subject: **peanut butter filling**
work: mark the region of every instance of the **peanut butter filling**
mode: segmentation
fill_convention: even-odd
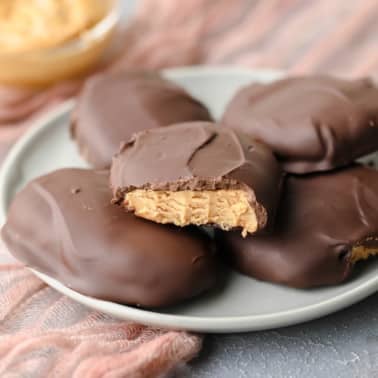
[[[105,2],[101,0],[46,0],[42,1],[38,0],[0,0],[0,42],[1,52],[22,52],[49,47],[57,46],[62,43],[71,39],[80,34],[96,23],[104,16],[106,9]]]
[[[355,246],[352,250],[352,257],[351,259],[353,263],[354,263],[361,260],[365,260],[372,256],[378,255],[378,248],[371,248],[365,247],[362,245],[358,245],[360,246]]]
[[[157,191],[137,189],[126,194],[124,203],[127,208],[133,211],[138,216],[161,224],[171,223],[177,226],[197,225],[216,224],[224,230],[228,230],[238,227],[242,228],[242,234],[244,237],[249,233],[253,233],[257,231],[258,227],[258,222],[256,213],[249,203],[247,193],[242,190],[191,191],[190,190],[173,192],[167,191]]]

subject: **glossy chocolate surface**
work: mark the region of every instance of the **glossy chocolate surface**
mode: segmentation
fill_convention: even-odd
[[[87,81],[78,97],[77,104],[72,117],[71,134],[78,144],[81,154],[93,167],[102,169],[110,167],[112,157],[119,149],[121,142],[128,141],[134,133],[147,129],[165,126],[179,122],[198,120],[211,120],[211,116],[205,106],[191,96],[182,88],[170,81],[164,79],[157,74],[149,73],[118,73],[97,76]]]
[[[273,219],[280,193],[282,177],[281,169],[270,149],[246,136],[212,123],[206,122],[192,122],[159,129],[149,130],[136,134],[133,139],[122,148],[120,152],[114,157],[111,169],[111,184],[115,201],[122,201],[124,194],[135,189],[167,190],[171,191],[190,190],[194,191],[226,189],[243,189],[250,194],[250,200],[260,217],[261,222],[265,224],[268,219]]]
[[[160,225],[137,218],[116,206],[110,204],[111,196],[108,185],[108,172],[77,169],[63,169],[41,177],[29,183],[22,191],[17,194],[9,209],[7,221],[2,231],[3,240],[12,254],[27,265],[55,278],[67,286],[84,294],[103,299],[147,307],[154,307],[172,304],[195,296],[212,287],[216,281],[217,269],[214,253],[214,244],[206,235],[197,229],[188,228],[184,229]]]
[[[353,269],[353,262],[359,258],[353,255],[353,248],[360,246],[378,251],[378,171],[363,166],[354,166],[331,173],[289,177],[286,181],[280,207],[277,216],[275,229],[271,235],[252,236],[244,239],[236,233],[218,233],[218,242],[228,257],[230,257],[238,270],[257,279],[278,283],[300,288],[306,288],[340,283],[350,276]]]
[[[301,174],[327,170],[347,165],[355,159],[378,149],[378,88],[368,79],[350,81],[324,76],[313,76],[309,77],[297,77],[285,79],[269,84],[252,84],[239,90],[225,110],[222,121],[230,127],[241,130],[268,145],[282,161],[284,169],[288,172]]]

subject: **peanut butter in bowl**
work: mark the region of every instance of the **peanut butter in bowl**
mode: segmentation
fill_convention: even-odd
[[[83,73],[96,63],[107,45],[118,18],[116,0],[0,0],[0,82],[10,84],[40,86],[47,85],[60,80],[77,76]]]

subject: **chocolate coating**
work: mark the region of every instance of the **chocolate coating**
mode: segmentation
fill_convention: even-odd
[[[347,165],[355,159],[378,149],[378,88],[368,79],[350,81],[324,76],[314,76],[310,77],[298,77],[285,79],[269,84],[252,84],[240,90],[227,107],[221,121],[233,128],[240,129],[271,147],[283,163],[284,169],[288,172],[300,174],[327,170]]]
[[[118,73],[98,76],[88,80],[85,84],[79,96],[72,118],[71,132],[79,147],[81,154],[93,167],[102,169],[110,167],[112,157],[119,149],[121,142],[129,140],[134,133],[147,129],[165,126],[179,122],[199,120],[211,120],[211,116],[205,106],[188,94],[184,89],[169,81],[164,79],[157,74],[137,73]]]
[[[354,166],[331,173],[297,177],[289,177],[286,181],[284,193],[278,213],[274,232],[270,235],[262,235],[243,239],[235,233],[218,233],[218,241],[227,255],[231,257],[236,268],[243,273],[261,280],[284,284],[300,288],[306,288],[340,283],[350,275],[356,258],[352,251],[353,247],[359,246],[378,250],[378,171],[363,166]]]
[[[144,131],[135,135],[131,141],[123,146],[121,150],[113,159],[111,170],[111,184],[115,202],[122,202],[124,194],[135,189],[167,190],[171,191],[190,190],[194,191],[228,189],[243,189],[250,194],[250,200],[259,216],[260,228],[264,227],[268,219],[273,219],[280,193],[282,177],[282,172],[279,165],[270,150],[262,144],[234,131],[209,122],[191,122],[158,129]]]
[[[113,301],[149,307],[154,307],[172,304],[197,295],[212,287],[216,280],[217,267],[214,254],[213,243],[206,235],[197,229],[181,229],[160,225],[137,218],[110,204],[110,195],[108,185],[108,172],[77,169],[63,169],[39,178],[28,184],[26,188],[17,194],[9,210],[7,222],[1,231],[3,239],[12,254],[27,265],[51,276],[73,289],[90,296]]]

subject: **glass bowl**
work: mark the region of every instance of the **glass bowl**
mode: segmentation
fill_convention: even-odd
[[[119,4],[118,0],[104,0],[105,11],[102,19],[90,28],[84,31],[76,37],[57,46],[16,53],[0,53],[0,82],[5,84],[23,86],[43,87],[62,80],[71,78],[78,77],[86,72],[97,63],[109,43],[114,30],[119,20],[120,15]]]

